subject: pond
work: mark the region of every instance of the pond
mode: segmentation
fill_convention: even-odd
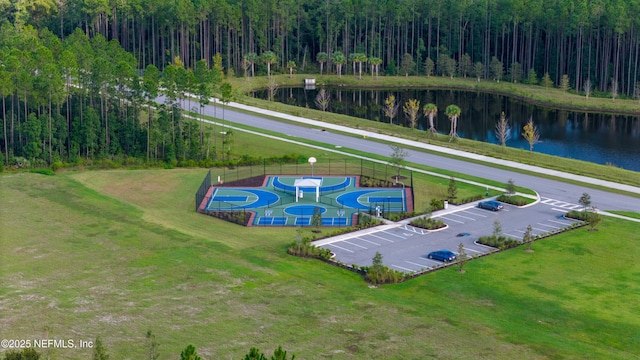
[[[398,108],[397,114],[392,123],[409,127],[409,120],[402,110],[403,105],[410,99],[419,99],[421,108],[426,103],[435,103],[439,110],[434,122],[438,133],[449,134],[450,122],[443,111],[449,104],[457,104],[462,110],[458,125],[458,136],[475,140],[493,143],[500,143],[495,134],[495,126],[503,111],[510,125],[510,140],[505,144],[515,148],[529,149],[529,144],[521,135],[524,124],[531,118],[537,127],[540,134],[540,142],[534,146],[534,151],[558,156],[614,166],[640,172],[640,104],[637,116],[578,112],[537,106],[504,96],[479,92],[423,89],[397,90],[330,88],[325,88],[330,96],[327,111],[377,121],[389,123],[390,119],[383,114],[385,98],[394,94]],[[302,87],[278,88],[274,97],[275,101],[297,106],[319,109],[315,100],[320,89],[306,90]],[[415,128],[423,130],[429,128],[428,121],[421,111]],[[268,95],[266,89],[252,92],[253,97],[266,99]]]

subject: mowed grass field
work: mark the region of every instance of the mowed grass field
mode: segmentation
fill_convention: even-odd
[[[90,340],[100,337],[112,359],[142,359],[147,355],[145,333],[151,329],[160,344],[160,359],[175,359],[188,344],[196,346],[203,359],[240,359],[254,346],[270,354],[279,344],[302,359],[635,359],[640,352],[640,304],[639,224],[607,218],[594,234],[585,228],[534,243],[534,254],[515,249],[469,262],[463,275],[450,268],[397,285],[370,288],[358,275],[316,261],[287,256],[284,249],[294,238],[295,228],[246,228],[194,213],[194,193],[204,175],[204,169],[128,170],[65,172],[50,176],[28,173],[0,174],[0,337],[12,339],[48,338]],[[87,359],[92,355],[88,349],[39,349],[49,359]]]

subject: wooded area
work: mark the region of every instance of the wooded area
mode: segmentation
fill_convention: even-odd
[[[180,115],[174,103],[188,90],[199,94],[203,103],[211,88],[203,85],[208,81],[219,87],[224,75],[265,74],[275,72],[291,73],[295,67],[304,72],[328,71],[360,73],[367,72],[424,76],[432,74],[534,83],[549,82],[587,94],[601,92],[637,97],[640,59],[640,0],[401,0],[394,2],[368,0],[240,0],[125,0],[0,0],[0,91],[4,123],[2,148],[5,157],[19,156],[48,163],[117,155],[163,160],[206,159],[224,155],[217,144],[209,145],[201,125]],[[156,122],[137,119],[145,98],[155,97],[161,80],[169,90],[169,99]],[[143,82],[137,81],[144,68]]]

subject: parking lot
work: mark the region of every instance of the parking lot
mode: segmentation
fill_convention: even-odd
[[[478,208],[476,204],[472,204],[435,212],[432,217],[440,219],[449,227],[435,231],[429,231],[399,223],[379,226],[374,228],[317,241],[315,245],[332,250],[336,255],[336,260],[349,265],[355,264],[361,266],[371,265],[375,253],[380,252],[383,257],[383,263],[390,268],[408,273],[421,271],[443,264],[439,261],[427,259],[428,252],[444,249],[458,253],[458,245],[462,242],[466,255],[471,256],[491,252],[493,248],[475,243],[480,236],[493,234],[494,222],[499,221],[502,227],[502,234],[520,241],[528,225],[532,226],[532,236],[564,228],[572,224],[576,221],[563,218],[561,212],[545,204],[538,204],[522,208],[504,204],[504,210],[495,212]]]

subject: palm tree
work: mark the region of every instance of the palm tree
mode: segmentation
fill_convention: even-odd
[[[342,52],[334,52],[332,55],[332,60],[335,65],[336,65],[338,76],[341,77],[341,71],[342,67],[346,62],[346,58]]]
[[[348,57],[348,61],[352,63],[352,72],[354,76],[356,72],[356,67],[357,59],[356,61],[357,53],[350,53]]]
[[[359,79],[362,80],[362,64],[367,62],[368,60],[366,54],[362,53],[358,53],[355,57],[356,61],[359,65]]]
[[[296,64],[295,61],[291,60],[289,62],[288,60],[287,67],[289,68],[290,74],[290,78],[292,78],[292,74],[294,69],[296,68]]]
[[[445,111],[446,116],[450,119],[451,123],[450,138],[450,143],[453,139],[453,138],[457,136],[456,132],[457,130],[457,121],[461,113],[461,109],[456,105],[452,104],[447,107]]]
[[[262,60],[266,65],[267,63],[268,74],[269,79],[270,77],[271,64],[273,64],[277,62],[277,57],[275,53],[271,51],[267,51],[263,53],[262,54]]]
[[[379,67],[382,62],[382,59],[377,57],[371,57],[369,61],[371,65],[375,68],[376,80],[379,78]],[[372,74],[373,76],[373,71]]]
[[[434,117],[437,115],[438,109],[435,103],[429,103],[424,105],[423,110],[424,115],[428,118],[429,122],[429,129],[432,133],[436,133],[436,129],[434,125]]]
[[[328,54],[325,52],[320,52],[316,55],[316,59],[320,64],[320,75],[322,75],[323,71],[323,67],[324,63],[328,60]]]
[[[251,76],[254,77],[255,75],[255,64],[259,59],[258,55],[255,53],[249,53],[245,55],[245,60],[251,67]]]

